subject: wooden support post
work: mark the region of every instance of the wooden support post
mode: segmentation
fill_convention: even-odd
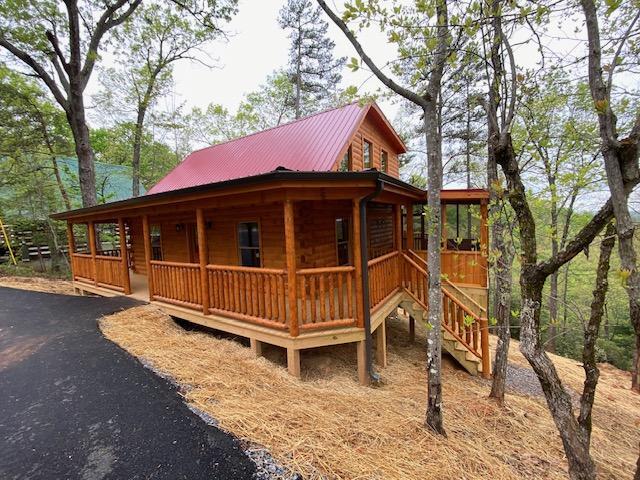
[[[285,242],[285,250],[287,271],[288,289],[289,321],[289,332],[292,337],[297,337],[299,333],[297,302],[296,254],[295,245],[294,207],[292,201],[288,199],[284,203]]]
[[[386,332],[386,320],[385,318],[378,327],[376,331],[376,362],[382,367],[387,367],[387,355]]]
[[[407,250],[414,250],[414,226],[413,207],[413,203],[409,203],[405,205],[407,212],[407,237],[406,246]]]
[[[75,241],[73,229],[73,223],[67,220],[67,226],[68,248],[68,253],[67,255],[72,276],[72,280],[75,280],[74,266],[73,255],[76,249],[75,245]]]
[[[208,316],[209,312],[209,295],[208,276],[206,268],[208,261],[208,247],[204,214],[203,208],[196,208],[197,229],[198,247],[198,252],[200,268],[202,306],[203,314]]]
[[[151,261],[152,257],[152,250],[150,232],[150,227],[149,222],[148,215],[144,215],[142,219],[143,227],[143,235],[145,255],[145,259],[147,274],[147,279],[149,294],[149,300],[152,301],[154,300],[153,290],[154,292],[153,283],[153,278]]]
[[[482,378],[491,378],[491,360],[490,356],[489,335],[488,322],[487,318],[480,318],[481,349],[482,359]]]
[[[250,338],[250,346],[252,351],[256,358],[257,357],[261,357],[262,355],[262,342],[259,341],[253,338]]]
[[[98,282],[97,276],[96,253],[96,243],[95,226],[93,221],[89,221],[87,225],[88,233],[88,239],[91,257],[92,259],[92,268],[94,283],[96,286]]]
[[[409,315],[409,338],[411,343],[415,342],[415,319],[413,316]]]
[[[365,339],[360,341],[356,342],[357,352],[357,363],[358,375],[359,383],[364,386],[369,385],[369,376],[367,372],[366,359],[366,350]]]
[[[301,375],[300,358],[300,350],[291,348],[287,348],[287,364],[288,372],[293,376],[299,379]]]
[[[356,326],[359,328],[364,328],[364,320],[362,278],[362,266],[360,238],[360,220],[359,199],[353,199],[352,218],[352,228],[353,238],[352,242],[354,271],[355,277],[356,311]]]
[[[121,263],[123,282],[124,293],[127,295],[131,294],[131,289],[129,273],[128,258],[126,243],[126,230],[124,221],[122,217],[119,217],[118,220],[119,236]]]

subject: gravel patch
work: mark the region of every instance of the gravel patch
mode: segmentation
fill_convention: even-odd
[[[524,367],[509,363],[507,367],[507,380],[506,384],[507,388],[513,392],[529,396],[537,396],[544,397],[544,393],[542,389],[538,378],[531,368]],[[570,396],[574,407],[579,405],[580,395],[565,385],[564,388]]]

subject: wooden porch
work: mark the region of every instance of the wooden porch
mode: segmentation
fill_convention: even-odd
[[[334,183],[302,189],[279,187],[273,191],[221,193],[214,197],[164,202],[161,209],[154,205],[78,215],[67,219],[74,285],[79,291],[103,295],[128,295],[158,306],[168,314],[197,324],[249,338],[254,353],[260,356],[263,342],[287,349],[288,372],[300,376],[300,351],[309,348],[355,342],[360,382],[368,382],[365,322],[374,334],[378,364],[386,365],[385,318],[403,304],[421,322],[420,312],[427,311],[428,272],[423,257],[402,237],[413,238],[412,222],[403,221],[403,212],[410,212],[423,193],[389,186],[362,213],[361,200],[372,188],[363,182],[345,188]],[[443,330],[477,370],[486,376],[490,371],[486,304],[445,278],[443,292]],[[86,228],[86,243],[77,240],[77,226]],[[363,277],[367,276],[369,303],[365,306]],[[406,334],[411,335],[413,319]]]

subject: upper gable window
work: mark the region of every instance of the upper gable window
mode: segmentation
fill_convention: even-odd
[[[338,171],[343,172],[351,171],[352,169],[352,150],[350,145],[348,149],[345,153],[339,164]]]
[[[368,169],[373,167],[373,146],[371,142],[364,140],[363,149],[363,155],[364,169]]]
[[[381,171],[387,174],[388,170],[388,154],[386,151],[382,150],[381,155],[381,162],[380,160],[381,167]]]

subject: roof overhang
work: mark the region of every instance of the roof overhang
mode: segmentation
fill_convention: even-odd
[[[353,187],[355,197],[357,188],[374,188],[378,182],[382,182],[385,190],[409,201],[419,201],[425,197],[425,192],[414,186],[376,170],[369,170],[358,172],[309,172],[293,171],[282,169],[264,174],[202,185],[137,197],[53,214],[51,218],[58,220],[69,220],[93,217],[103,217],[114,214],[126,216],[128,212],[151,207],[156,207],[181,202],[201,200],[216,196],[234,195],[274,188],[320,188],[325,189]]]

